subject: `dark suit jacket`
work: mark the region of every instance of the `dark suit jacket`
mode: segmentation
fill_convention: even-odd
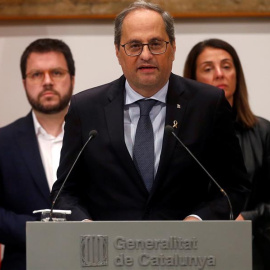
[[[123,116],[125,77],[121,78],[111,83],[79,93],[72,98],[70,109],[66,117],[65,132],[58,175],[58,179],[53,188],[52,197],[54,197],[79,151],[89,136],[89,131],[96,129],[99,135],[88,144],[69,177],[61,195],[56,203],[56,208],[72,209],[71,220],[82,220],[88,218],[95,220],[181,220],[190,214],[197,214],[203,219],[229,219],[228,201],[214,185],[206,174],[177,142],[171,134],[165,134],[162,149],[159,166],[152,189],[149,194],[127,150],[124,139],[124,120]],[[210,86],[182,78],[172,74],[169,81],[166,112],[166,124],[173,125],[174,120],[178,120],[178,127],[175,132],[227,192],[231,200],[235,217],[242,208],[248,189],[248,183],[238,142],[233,131],[230,107],[226,100],[222,91]]]
[[[33,120],[30,112],[26,117],[19,119],[11,124],[0,129],[0,243],[5,244],[5,249],[4,258],[2,266],[2,270],[9,269],[26,270],[26,254],[25,250],[26,240],[26,221],[33,221],[37,219],[32,213],[33,210],[42,209],[50,207],[49,190],[39,151],[37,139],[35,134]]]

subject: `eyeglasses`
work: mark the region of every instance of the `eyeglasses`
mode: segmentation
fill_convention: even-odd
[[[54,68],[56,69],[44,70],[46,71],[40,70],[33,70],[26,74],[26,76],[32,84],[40,84],[44,81],[45,75],[45,73],[48,73],[52,81],[53,80],[55,82],[61,81],[66,75],[70,71],[60,68]]]
[[[124,49],[126,54],[129,56],[138,56],[142,53],[144,46],[148,46],[149,51],[153,54],[156,55],[162,54],[166,52],[167,48],[167,46],[169,43],[168,41],[158,40],[153,40],[148,43],[134,42],[134,41],[123,44],[125,45],[120,44]]]

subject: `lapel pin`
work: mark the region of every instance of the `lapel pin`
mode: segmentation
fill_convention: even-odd
[[[173,122],[173,128],[177,128],[178,127],[178,123],[175,119]]]
[[[181,105],[179,104],[177,104],[177,109],[180,109],[181,107]]]

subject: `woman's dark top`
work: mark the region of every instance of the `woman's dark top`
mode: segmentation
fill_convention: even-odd
[[[257,117],[257,122],[253,127],[248,129],[243,127],[240,123],[235,122],[235,127],[237,135],[242,150],[245,163],[249,177],[252,186],[250,195],[247,201],[244,211],[241,213],[245,220],[252,220],[253,230],[253,269],[270,269],[270,122],[260,117]]]

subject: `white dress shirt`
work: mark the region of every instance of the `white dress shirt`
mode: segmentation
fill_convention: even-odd
[[[163,88],[150,98],[158,101],[153,107],[149,115],[152,123],[154,136],[154,154],[155,161],[154,174],[156,175],[160,159],[160,156],[162,148],[163,139],[165,123],[166,109],[166,97],[168,89],[168,81]],[[132,89],[127,81],[126,82],[125,87],[126,91],[124,111],[124,124],[125,142],[131,157],[133,157],[133,150],[137,126],[140,116],[140,110],[139,105],[135,102],[141,99],[147,99],[136,92]]]
[[[37,138],[39,146],[39,149],[43,165],[47,179],[50,190],[51,190],[53,185],[57,178],[56,173],[59,165],[60,157],[60,153],[62,146],[63,138],[64,130],[63,132],[64,122],[62,128],[62,132],[56,137],[53,136],[47,133],[44,129],[40,124],[37,119],[34,112],[32,111],[33,120],[34,124],[35,131]]]

